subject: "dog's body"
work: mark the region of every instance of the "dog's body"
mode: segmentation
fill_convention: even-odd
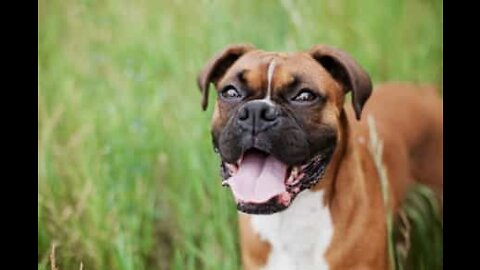
[[[441,199],[443,184],[443,132],[442,103],[432,87],[423,87],[404,84],[386,84],[377,87],[370,96],[371,86],[369,77],[349,56],[338,50],[319,45],[306,54],[283,54],[267,53],[243,45],[228,48],[211,61],[199,78],[199,83],[204,92],[209,82],[214,82],[222,96],[215,107],[212,132],[215,146],[219,149],[224,164],[229,168],[224,174],[225,182],[231,186],[239,210],[253,215],[239,213],[242,260],[245,269],[388,269],[386,220],[379,175],[369,148],[370,139],[367,119],[369,115],[373,117],[378,135],[383,142],[383,162],[388,177],[393,210],[398,208],[411,184],[417,181],[432,187]],[[349,89],[353,92],[351,105],[343,105],[344,95]],[[275,179],[286,178],[284,188]],[[248,89],[248,94],[238,94],[240,88]],[[300,176],[289,172],[301,168]],[[289,167],[283,175],[275,173]],[[364,117],[359,121],[360,111]],[[241,146],[239,151],[234,144]],[[240,83],[233,78],[240,78]],[[280,132],[283,136],[275,137]]]
[[[354,119],[353,111],[348,103],[347,120],[342,126],[349,130],[345,139],[345,154],[339,154],[331,161],[339,167],[332,167],[317,188],[318,192],[311,192],[300,199],[314,201],[319,204],[314,206],[310,213],[300,213],[301,218],[296,218],[299,209],[295,208],[296,200],[288,210],[268,216],[250,216],[240,213],[241,245],[245,269],[261,269],[266,265],[273,265],[269,269],[387,269],[387,260],[385,215],[378,175],[368,148],[369,138],[366,118],[359,122]],[[388,175],[394,207],[398,207],[404,196],[407,188],[417,179],[430,186],[440,194],[442,187],[442,110],[440,102],[431,89],[401,84],[388,84],[377,88],[365,106],[363,114],[373,116],[376,121],[377,131],[384,144],[383,158]],[[276,267],[270,257],[283,249],[283,254],[272,259],[283,258],[279,262],[287,268]],[[271,224],[271,230],[283,230],[283,233],[276,232],[266,233],[265,224]],[[295,251],[303,251],[310,256],[306,259],[295,255]],[[288,240],[299,241],[301,245],[288,247]],[[310,227],[316,228],[315,234],[304,234]],[[271,239],[270,235],[282,235],[283,239]],[[293,264],[299,267],[288,267]],[[295,258],[299,260],[294,264]]]

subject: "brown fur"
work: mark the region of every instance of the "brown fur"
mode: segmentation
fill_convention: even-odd
[[[325,190],[325,202],[330,209],[334,228],[333,238],[325,256],[330,268],[334,270],[345,269],[387,269],[387,257],[385,215],[379,179],[368,148],[369,138],[367,116],[372,115],[375,121],[378,134],[384,145],[383,158],[389,180],[394,209],[398,208],[411,184],[417,181],[433,188],[441,200],[443,187],[443,113],[442,102],[433,87],[399,83],[382,84],[375,89],[363,108],[361,121],[357,120],[365,98],[369,97],[368,84],[361,82],[353,91],[353,108],[351,104],[344,105],[345,83],[332,75],[331,71],[318,64],[309,53],[290,53],[286,54],[270,53],[250,48],[243,50],[235,46],[235,52],[241,51],[245,54],[239,58],[231,68],[224,68],[224,74],[217,75],[217,79],[212,81],[218,90],[229,83],[242,71],[245,82],[254,93],[252,98],[262,98],[265,94],[267,80],[265,71],[271,58],[275,58],[278,63],[272,82],[272,88],[277,96],[292,80],[292,73],[310,79],[316,90],[328,97],[322,108],[314,107],[298,113],[307,114],[308,126],[328,125],[335,128],[338,133],[337,146],[324,177],[312,190]],[[271,247],[268,242],[262,241],[251,227],[247,215],[239,214],[242,258],[245,269],[260,269],[267,262]],[[230,112],[234,110],[233,105],[217,102],[212,123],[213,132],[221,130],[228,119]],[[356,70],[355,62],[348,60],[349,72],[340,76],[367,76]],[[199,81],[205,82],[204,77],[211,73],[207,68],[201,74]],[[225,55],[220,55],[217,60],[229,58]],[[321,47],[320,53],[325,53],[325,47]]]
[[[341,141],[342,148],[338,148],[325,177],[314,189],[326,189],[334,226],[334,236],[326,255],[330,269],[387,269],[387,260],[385,215],[378,176],[368,149],[369,136],[366,116],[358,123],[355,119],[352,107],[349,103],[345,108],[345,119],[341,119],[343,134]],[[441,101],[433,92],[432,87],[421,87],[408,84],[386,84],[377,87],[364,108],[363,115],[372,114],[376,121],[377,131],[384,144],[384,163],[387,170],[395,208],[400,204],[409,186],[416,180],[430,186],[441,196],[443,185],[443,146],[443,126]],[[258,239],[251,242],[251,237],[255,234],[250,227],[247,231],[248,222],[247,218],[240,218],[240,223],[243,228],[242,240],[242,251],[248,254],[251,247],[262,247],[266,250],[268,244]],[[265,252],[262,258],[256,253],[255,266],[252,262],[245,264],[245,269],[260,269],[269,254]]]

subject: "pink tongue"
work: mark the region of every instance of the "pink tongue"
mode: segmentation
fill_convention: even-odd
[[[246,153],[240,165],[237,173],[228,180],[229,185],[231,188],[236,199],[245,202],[261,203],[267,201],[273,197],[286,191],[284,181],[287,171],[287,166],[272,156],[266,156],[259,153]]]

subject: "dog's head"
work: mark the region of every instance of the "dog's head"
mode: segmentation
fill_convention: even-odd
[[[322,177],[337,145],[339,129],[339,119],[343,106],[345,94],[352,90],[352,102],[357,119],[360,119],[362,107],[370,95],[372,88],[369,76],[350,56],[341,50],[319,44],[306,52],[286,53],[277,53],[258,50],[250,45],[234,45],[226,48],[220,52],[209,61],[198,76],[198,85],[203,94],[202,107],[207,109],[209,84],[213,83],[217,91],[217,101],[215,105],[212,122],[212,130],[213,144],[221,159],[221,169],[224,184],[232,189],[239,210],[250,214],[268,214],[280,211],[288,207],[298,193],[316,184]]]

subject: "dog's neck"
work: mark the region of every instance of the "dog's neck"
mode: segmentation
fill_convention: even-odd
[[[341,168],[344,162],[348,162],[347,158],[352,156],[354,149],[352,149],[352,134],[347,115],[343,108],[340,112],[339,120],[338,137],[337,145],[332,156],[330,163],[327,168],[323,179],[318,182],[315,186],[310,189],[313,191],[318,191],[323,190],[325,194],[324,202],[328,205],[330,205],[335,197],[337,189],[339,171]]]
[[[366,167],[368,163],[361,159],[360,151],[367,151],[367,140],[358,140],[359,134],[353,134],[346,112],[342,110],[340,116],[339,140],[331,161],[324,177],[314,188],[302,192],[289,208],[282,212],[268,216],[252,216],[252,226],[262,239],[267,240],[271,245],[271,253],[265,269],[309,269],[313,267],[317,269],[327,269],[331,263],[337,265],[357,251],[360,238],[365,237],[356,230],[349,230],[350,227],[362,228],[366,226],[383,236],[382,231],[384,224],[381,220],[376,220],[375,217],[379,217],[378,211],[382,211],[382,204],[379,185],[369,183],[365,181],[378,181],[374,179],[366,179],[363,170],[372,168]],[[382,254],[369,254],[364,256],[379,256]],[[374,219],[375,224],[368,224]],[[351,171],[344,168],[355,168]],[[278,267],[286,264],[286,268]],[[380,240],[373,243],[382,243]]]
[[[351,126],[349,118],[345,110],[341,110],[339,120],[339,137],[336,148],[330,163],[327,168],[324,178],[310,190],[315,191],[325,191],[324,203],[334,210],[334,215],[347,211],[352,211],[358,207],[367,206],[372,202],[372,193],[380,192],[380,186],[374,183],[366,186],[366,181],[378,181],[375,179],[366,179],[363,171],[376,169],[370,166],[372,160],[361,160],[371,157],[368,148],[368,138],[366,134],[355,133]],[[341,169],[345,167],[351,168],[349,170]]]
[[[368,226],[372,229],[377,231],[381,234],[385,227],[385,222],[376,219],[384,217],[384,210],[379,180],[375,177],[366,179],[365,172],[375,170],[368,147],[368,134],[359,132],[359,128],[352,128],[349,117],[343,109],[340,116],[339,140],[338,147],[335,152],[324,179],[314,188],[318,190],[324,190],[325,195],[324,202],[330,210],[334,231],[332,242],[325,256],[328,261],[338,261],[340,260],[355,250],[355,245],[362,236],[355,231],[350,230],[348,228]],[[371,220],[375,220],[375,224],[368,224]],[[368,175],[377,175],[375,172]],[[358,224],[358,226],[353,226],[353,224]],[[341,248],[336,247],[341,244]]]

